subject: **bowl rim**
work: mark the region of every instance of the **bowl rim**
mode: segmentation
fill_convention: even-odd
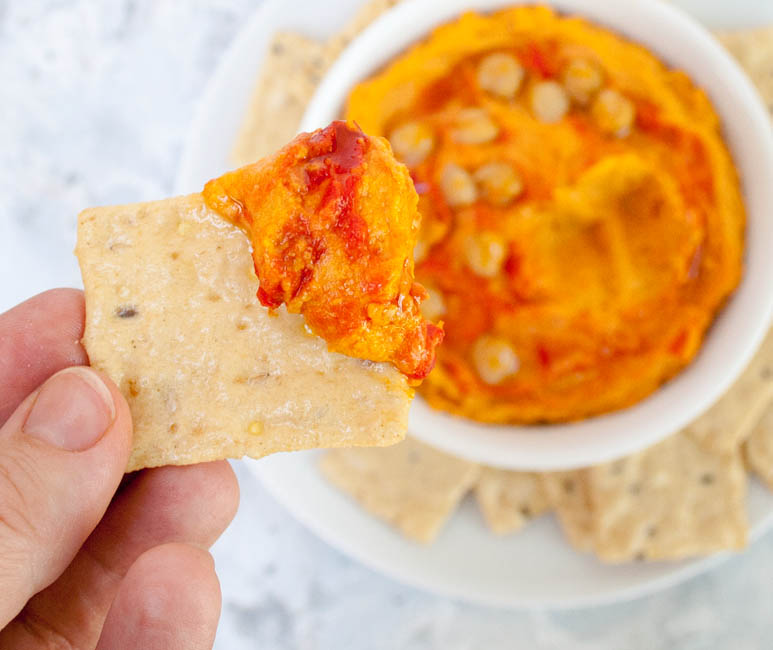
[[[489,425],[432,409],[418,394],[410,411],[409,432],[424,442],[458,456],[497,467],[521,470],[560,470],[586,466],[628,455],[655,443],[678,430],[704,412],[727,390],[751,359],[769,328],[773,309],[773,281],[773,256],[765,256],[764,241],[773,242],[773,184],[763,182],[773,176],[773,134],[769,116],[756,90],[737,63],[708,31],[678,8],[650,0],[628,0],[624,3],[610,3],[606,0],[551,0],[548,4],[559,12],[577,14],[641,43],[669,65],[685,69],[696,84],[706,89],[722,121],[723,135],[741,177],[747,219],[745,235],[744,274],[735,292],[717,315],[694,361],[645,399],[627,408],[574,422],[548,425]],[[310,131],[338,117],[353,84],[369,76],[424,37],[434,28],[469,10],[490,11],[511,6],[535,4],[526,0],[405,0],[382,15],[350,43],[327,72],[307,108],[300,129]],[[641,32],[656,21],[656,34]]]

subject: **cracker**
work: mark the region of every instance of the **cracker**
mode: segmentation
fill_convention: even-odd
[[[359,7],[355,15],[346,25],[342,30],[331,39],[328,45],[328,53],[334,58],[355,38],[377,18],[386,11],[400,2],[402,0],[370,0]]]
[[[591,468],[588,472],[588,484],[593,516],[594,550],[600,559],[610,562],[623,562],[636,559],[659,560],[672,560],[745,547],[747,535],[747,522],[745,508],[746,476],[739,451],[724,455],[713,454],[689,436],[680,432],[649,449],[620,460]]]
[[[593,549],[593,523],[591,505],[587,479],[588,469],[545,473],[540,476],[550,508],[555,510],[564,533],[571,544],[580,550],[589,551]]]
[[[500,535],[515,532],[535,517],[549,510],[549,503],[539,476],[533,473],[510,471],[487,467],[483,467],[475,487],[475,493],[478,504],[490,529],[495,533]]]
[[[307,105],[324,73],[332,60],[326,45],[296,33],[279,32],[272,39],[243,123],[239,131],[231,155],[231,161],[237,166],[246,165],[272,153],[286,144],[296,134]]]
[[[401,0],[371,0],[362,6],[341,32],[325,43],[291,32],[277,32],[271,41],[246,113],[231,154],[231,160],[236,167],[249,164],[279,149],[296,134],[306,108],[324,74],[335,59],[348,44],[355,37],[377,17]]]
[[[773,25],[761,28],[735,31],[719,34],[720,40],[741,65],[757,87],[772,116],[773,116]]]
[[[685,431],[716,453],[730,453],[747,438],[773,396],[773,334],[768,334],[762,345],[749,365],[740,377],[723,397],[705,413],[686,427]]]
[[[321,471],[330,482],[354,498],[367,511],[399,529],[406,537],[425,544],[433,541],[462,498],[476,481],[480,468],[474,463],[448,455],[409,437],[401,443],[385,449],[340,449],[325,453],[320,464]]]
[[[748,467],[754,472],[773,490],[773,403],[770,403],[760,419],[756,424],[744,446],[744,453]]]
[[[403,376],[389,364],[376,364],[329,352],[325,341],[307,332],[302,317],[281,309],[272,314],[256,299],[257,282],[246,235],[206,208],[199,194],[162,201],[85,210],[79,217],[77,249],[86,293],[86,328],[83,340],[93,366],[107,372],[129,401],[134,423],[134,443],[128,470],[167,464],[185,464],[246,455],[258,457],[275,452],[321,447],[393,444],[404,437],[412,392]]]

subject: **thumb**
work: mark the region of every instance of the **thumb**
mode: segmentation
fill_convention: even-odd
[[[53,582],[64,570],[103,515],[123,475],[128,460],[131,437],[131,420],[127,404],[113,383],[95,371],[85,367],[70,367],[52,376],[20,405],[0,430],[0,594],[0,629],[18,613],[30,597]]]

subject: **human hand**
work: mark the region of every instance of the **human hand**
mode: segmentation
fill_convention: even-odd
[[[127,404],[111,380],[84,365],[89,361],[80,343],[84,322],[83,296],[80,291],[59,289],[41,294],[0,315],[0,629],[0,648],[133,649],[211,648],[220,611],[220,591],[212,559],[207,550],[233,518],[238,501],[238,487],[231,468],[225,461],[184,467],[163,467],[124,476],[131,443],[131,419]]]

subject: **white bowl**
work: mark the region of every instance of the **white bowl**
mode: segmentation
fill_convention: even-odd
[[[482,424],[434,410],[417,396],[411,411],[410,430],[417,437],[450,453],[494,466],[526,470],[548,470],[580,467],[609,460],[640,450],[678,430],[707,409],[728,388],[754,354],[770,324],[773,307],[773,137],[767,112],[753,86],[738,66],[711,35],[681,11],[653,0],[553,0],[550,4],[559,11],[581,15],[645,45],[669,65],[684,70],[707,91],[723,121],[724,134],[742,178],[747,214],[745,273],[741,285],[719,315],[694,362],[648,398],[627,409],[573,423],[541,426],[498,426]],[[304,132],[324,125],[341,116],[348,92],[356,83],[369,77],[413,43],[425,37],[435,26],[452,20],[466,9],[486,10],[528,3],[515,0],[406,0],[367,28],[344,52],[328,72],[307,109],[301,127]]]

